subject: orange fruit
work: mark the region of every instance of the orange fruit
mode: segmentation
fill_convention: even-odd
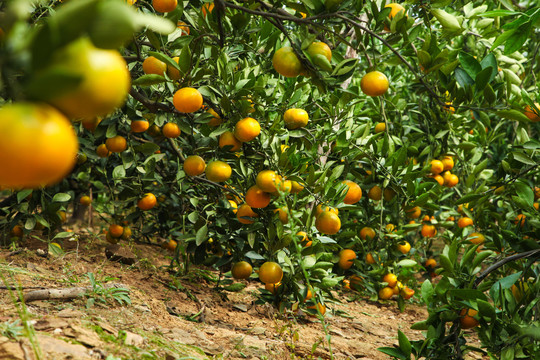
[[[476,244],[482,244],[485,242],[485,238],[483,234],[476,232],[472,232],[467,238],[471,243]]]
[[[123,234],[122,232],[121,238],[124,240],[128,240],[132,235],[132,230],[128,227],[124,227]]]
[[[201,109],[203,104],[203,98],[200,92],[196,89],[190,87],[186,87],[180,89],[176,91],[173,97],[173,104],[175,108],[179,111],[183,113],[190,113],[195,112]]]
[[[461,328],[464,329],[470,329],[475,327],[480,323],[474,318],[478,313],[478,311],[473,309],[462,309],[460,313],[460,320]]]
[[[431,168],[431,173],[435,175],[437,175],[441,173],[444,169],[444,165],[442,161],[438,160],[433,160],[430,162]]]
[[[269,261],[262,264],[259,269],[259,278],[263,283],[268,284],[277,284],[282,280],[283,276],[283,271],[280,265],[274,262],[269,262]]]
[[[103,158],[107,157],[111,155],[111,153],[105,144],[101,144],[96,148],[96,152],[99,157]]]
[[[396,192],[391,188],[385,188],[383,192],[383,195],[384,201],[388,202],[392,200],[396,194]]]
[[[443,170],[445,171],[449,171],[453,169],[454,165],[454,161],[452,157],[450,156],[444,156],[441,160],[441,161],[443,164]]]
[[[373,228],[369,227],[363,227],[360,232],[360,238],[363,240],[371,240],[375,238],[376,236],[376,234]]]
[[[0,110],[0,185],[15,188],[34,188],[57,183],[71,171],[77,160],[78,140],[70,122],[63,114],[49,105],[28,103],[3,104]]]
[[[316,55],[322,55],[326,57],[327,58],[329,62],[331,62],[332,56],[332,52],[330,48],[326,43],[322,42],[314,42],[310,44],[306,50],[307,53],[312,57]]]
[[[473,221],[471,218],[467,217],[461,217],[458,221],[457,223],[459,228],[465,228],[465,227],[473,225]]]
[[[181,30],[181,35],[189,35],[190,33],[190,29],[187,23],[186,23],[182,21],[178,21],[177,24],[177,28]]]
[[[414,295],[415,291],[406,286],[403,286],[400,291],[400,293],[403,298],[403,299],[407,300],[409,299]]]
[[[181,131],[178,125],[174,123],[167,123],[163,126],[162,131],[163,135],[168,138],[176,138],[180,136],[181,132]]]
[[[417,206],[413,206],[415,207],[405,207],[405,213],[408,218],[413,219],[419,218],[421,214],[421,208]]]
[[[127,142],[125,138],[119,135],[116,136],[108,139],[107,139],[105,144],[106,144],[107,149],[112,152],[119,153],[124,151],[127,147]]]
[[[382,199],[382,190],[378,185],[374,185],[368,192],[368,198],[370,198],[372,200],[377,201]]]
[[[431,258],[426,260],[425,265],[426,268],[429,269],[433,270],[437,265],[437,263],[435,259]]]
[[[459,182],[459,178],[455,174],[451,174],[450,171],[447,171],[443,173],[444,185],[445,186],[450,188],[455,186]]]
[[[12,229],[10,233],[13,236],[20,238],[23,236],[24,232],[23,233],[23,228],[19,225],[15,225]]]
[[[258,121],[250,117],[246,117],[236,123],[234,131],[234,136],[242,142],[248,142],[256,138],[260,134],[261,130],[260,125]]]
[[[313,309],[317,310],[317,308],[319,313],[324,316],[326,311],[326,307],[320,303],[315,304],[317,305],[308,306],[307,309]]]
[[[153,124],[153,125],[149,127],[148,132],[149,135],[155,138],[161,136],[161,129],[155,124]]]
[[[166,71],[169,78],[173,80],[178,80],[181,78],[181,74],[180,71],[173,67],[174,66],[167,65],[167,69]],[[179,57],[173,57],[172,60],[176,62],[178,65],[179,61]],[[189,30],[188,28],[188,32],[189,34]]]
[[[433,179],[435,179],[440,186],[443,186],[444,184],[444,178],[440,175],[435,175],[434,177],[433,175]]]
[[[303,67],[300,61],[294,51],[292,47],[286,46],[281,48],[274,53],[272,61],[274,69],[280,74],[286,77],[295,77],[299,75],[303,71]]]
[[[342,183],[347,185],[348,187],[346,195],[344,201],[345,204],[353,204],[358,202],[362,197],[362,191],[359,185],[352,181],[348,180],[344,180]]]
[[[277,191],[277,185],[280,181],[280,177],[275,171],[271,170],[263,170],[257,174],[256,181],[257,186],[262,190],[269,193],[273,193]]]
[[[166,13],[171,12],[175,10],[177,6],[177,0],[152,0],[152,5],[156,11],[162,13]]]
[[[151,209],[157,204],[157,200],[154,194],[150,193],[146,193],[137,203],[138,208],[145,211]]]
[[[376,261],[372,254],[371,253],[367,253],[365,259],[367,264],[375,264],[376,262]]]
[[[398,252],[399,250],[402,254],[406,254],[410,251],[411,247],[410,243],[406,241],[404,241],[400,243],[397,245]]]
[[[405,12],[405,10],[403,6],[397,3],[390,3],[385,6],[385,8],[388,7],[392,8],[391,9],[391,11],[389,15],[387,16],[391,19],[394,17],[401,11]]]
[[[206,164],[203,158],[197,155],[191,155],[186,158],[183,165],[184,172],[189,176],[196,176],[200,175],[205,172]]]
[[[167,69],[167,67],[166,63],[160,60],[153,56],[149,56],[143,61],[142,66],[143,70],[145,74],[152,74],[159,75],[163,76]]]
[[[283,116],[285,127],[290,130],[296,129],[304,127],[308,124],[309,118],[308,114],[305,110],[301,109],[293,108],[286,110]]]
[[[278,291],[278,290],[281,286],[282,285],[281,282],[279,282],[275,284],[270,283],[266,283],[265,285],[265,289],[272,293],[275,296]]]
[[[236,215],[238,206],[237,203],[233,200],[228,200],[230,208],[232,209],[233,213],[235,213]]]
[[[300,231],[295,235],[302,238],[300,240],[303,246],[308,247],[312,245],[312,241],[308,238],[307,233],[303,231]]]
[[[374,97],[382,95],[387,92],[389,86],[389,82],[386,76],[382,73],[378,71],[373,71],[366,74],[362,77],[360,85],[362,90],[366,95]]]
[[[245,279],[249,278],[253,271],[252,265],[245,261],[242,261],[235,263],[232,268],[231,271],[233,278],[238,279]]]
[[[91,198],[89,196],[85,195],[80,198],[79,203],[84,206],[89,206],[92,202]]]
[[[540,117],[538,113],[535,113],[533,108],[531,106],[527,105],[525,108],[525,112],[524,113],[532,122],[536,122],[540,121]],[[535,103],[536,108],[540,109],[540,105],[539,103]]]
[[[247,218],[255,218],[259,217],[259,215],[253,211],[251,207],[246,204],[244,204],[239,207],[238,208],[236,214],[237,218],[241,223],[246,224],[251,224],[255,221]]]
[[[93,132],[94,132],[98,125],[101,123],[102,119],[101,117],[93,117],[91,118],[83,119],[82,122],[83,127],[87,130]]]
[[[208,123],[209,126],[215,127],[219,126],[222,122],[222,120],[218,113],[214,110],[211,108],[210,107],[207,111],[207,113],[211,114],[213,117]]]
[[[387,283],[388,285],[388,287],[392,288],[396,286],[398,281],[396,275],[391,273],[387,273],[383,278],[382,281]]]
[[[380,133],[385,131],[386,129],[386,124],[384,122],[380,122],[376,124],[374,130],[375,133]]]
[[[428,224],[423,224],[422,227],[421,232],[422,236],[427,237],[434,237],[437,233],[436,227],[434,225]]]
[[[526,216],[523,214],[518,214],[515,219],[514,222],[515,224],[521,226],[519,227],[523,227],[525,223],[526,219]]]
[[[252,185],[246,193],[245,200],[248,205],[253,208],[266,208],[269,204],[271,199],[269,194],[260,189],[257,185]]]
[[[391,298],[394,294],[394,293],[393,289],[387,286],[379,290],[378,295],[380,300],[387,300]]]
[[[330,211],[324,211],[316,217],[315,225],[318,231],[324,234],[332,235],[337,233],[341,227],[341,222],[339,217],[334,212]]]
[[[337,216],[339,212],[337,208],[334,208],[327,205],[322,204],[318,204],[316,208],[316,216],[318,216],[324,211],[329,211],[335,213]]]
[[[213,2],[211,3],[205,3],[202,8],[202,13],[205,18],[209,12],[210,13],[211,13],[214,7],[214,3]]]
[[[288,210],[287,206],[283,206],[279,208],[274,210],[275,211],[273,212],[278,214],[278,217],[281,222],[281,223],[286,224],[289,222],[288,215]]]
[[[223,182],[227,180],[231,177],[232,173],[232,169],[231,169],[230,165],[225,162],[221,161],[212,161],[208,163],[205,171],[207,179],[214,182]]]
[[[117,238],[123,235],[124,229],[121,225],[115,224],[111,224],[109,227],[109,231],[108,231],[110,235]]]
[[[57,212],[57,214],[59,217],[61,222],[64,223],[65,223],[67,219],[66,212],[62,210],[61,210]]]
[[[161,247],[173,252],[175,251],[177,246],[177,242],[175,240],[169,239],[169,240],[163,243],[162,243]]]
[[[353,250],[349,249],[344,249],[340,251],[339,256],[339,260],[338,265],[341,269],[346,270],[351,268],[353,264],[353,260],[357,258],[356,254]]]
[[[131,131],[135,133],[140,133],[145,131],[148,130],[149,126],[150,126],[148,121],[144,120],[134,120],[136,121],[132,121],[130,127],[131,127]]]
[[[305,187],[298,182],[296,181],[291,181],[291,193],[297,193],[301,192],[304,188]]]
[[[234,152],[241,150],[242,142],[237,139],[234,134],[230,131],[226,131],[220,135],[218,143],[220,148],[224,148],[226,146],[230,146],[232,147],[228,150]]]
[[[131,76],[128,70],[126,62],[118,51],[101,49],[95,47],[88,38],[82,37],[70,43],[62,49],[55,51],[53,60],[45,72],[49,70],[77,75],[81,76],[81,80],[75,88],[48,101],[52,105],[56,107],[70,118],[92,118],[96,116],[107,114],[124,104],[131,84]]]

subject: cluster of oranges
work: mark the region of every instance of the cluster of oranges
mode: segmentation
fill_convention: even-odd
[[[444,156],[439,160],[435,159],[430,162],[430,169],[431,173],[430,176],[441,186],[445,186],[451,188],[457,185],[459,181],[459,179],[457,175],[451,173],[451,171],[454,167],[454,159],[450,156]]]

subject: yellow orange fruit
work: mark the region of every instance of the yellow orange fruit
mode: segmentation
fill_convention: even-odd
[[[197,155],[191,155],[186,158],[183,165],[184,172],[189,176],[196,176],[200,175],[205,172],[206,164],[203,158]]]
[[[473,318],[478,314],[478,311],[473,309],[462,309],[460,313],[460,324],[462,329],[470,329],[476,327],[479,323],[478,319]]]
[[[105,144],[108,150],[115,153],[119,153],[125,151],[127,147],[127,142],[125,138],[122,136],[118,135],[107,139]]]
[[[205,170],[206,176],[207,179],[214,182],[223,182],[227,180],[231,177],[232,173],[232,169],[228,163],[221,161],[212,161],[208,163],[208,164]]]
[[[362,191],[359,185],[352,181],[348,180],[344,180],[342,183],[348,186],[347,192],[344,201],[345,204],[353,204],[358,202],[362,197]]]
[[[109,234],[112,236],[117,238],[122,236],[124,229],[121,225],[115,224],[111,224],[109,227]]]
[[[226,131],[220,135],[218,143],[220,148],[224,148],[226,146],[230,146],[229,151],[235,152],[240,150],[242,145],[242,142],[237,139],[234,134],[230,131]]]
[[[525,111],[524,113],[532,122],[536,122],[540,121],[540,117],[538,113],[536,113],[532,107],[528,105],[525,107]],[[536,108],[540,109],[540,105],[539,103],[535,103]]]
[[[173,104],[176,109],[181,112],[186,113],[192,113],[197,111],[201,109],[203,104],[203,98],[201,93],[196,89],[190,87],[186,87],[180,89],[176,91],[173,97]]]
[[[247,142],[251,141],[257,137],[261,133],[261,129],[260,125],[258,121],[250,117],[246,117],[236,123],[234,131],[234,135],[239,141],[243,142]]]
[[[146,193],[137,203],[138,208],[144,211],[152,209],[157,204],[157,200],[154,194],[150,193]]]
[[[354,259],[356,259],[356,254],[353,250],[349,249],[344,249],[340,251],[339,256],[339,260],[338,265],[341,269],[346,270],[351,268],[353,264]]]
[[[306,126],[309,120],[309,116],[307,112],[302,109],[292,108],[287,110],[286,110],[283,116],[285,127],[290,130],[301,128]]]
[[[89,206],[92,202],[91,198],[89,196],[85,195],[79,199],[79,203],[84,206]]]
[[[143,61],[142,66],[144,73],[147,74],[163,75],[166,71],[167,67],[166,63],[160,60],[153,56],[149,56]]]
[[[104,158],[107,157],[111,155],[111,153],[107,147],[106,144],[101,144],[96,148],[96,152],[97,154],[100,158]]]
[[[150,126],[148,121],[144,120],[134,120],[136,121],[132,121],[130,127],[131,127],[131,131],[135,133],[140,133],[145,131],[148,130],[149,126]]]
[[[430,162],[431,168],[431,173],[435,175],[437,175],[441,173],[444,169],[444,165],[442,161],[438,160],[435,159]]]
[[[249,278],[253,271],[252,265],[245,261],[241,261],[234,264],[231,270],[231,273],[234,279],[245,279]]]
[[[324,234],[332,235],[337,233],[341,227],[341,222],[339,217],[334,212],[330,211],[324,211],[317,216],[316,220],[315,225],[318,231]]]
[[[471,243],[476,244],[483,244],[485,241],[485,236],[480,233],[476,232],[472,232],[467,238]]]
[[[371,240],[375,238],[376,234],[373,228],[369,227],[363,227],[360,232],[360,238],[363,240]]]
[[[373,71],[366,74],[362,77],[360,85],[362,90],[366,95],[374,97],[376,96],[380,96],[386,93],[389,87],[389,82],[386,76],[381,72],[377,71]]]
[[[264,208],[268,206],[270,202],[271,198],[270,199],[270,194],[265,192],[256,185],[252,185],[246,193],[245,200],[248,205],[253,208]]]
[[[380,133],[385,131],[386,129],[386,124],[384,122],[380,122],[376,124],[374,130],[375,133]]]
[[[163,126],[162,131],[163,135],[168,138],[176,138],[180,136],[181,132],[181,131],[178,125],[174,123],[167,123]]]
[[[277,191],[277,185],[280,181],[280,177],[275,171],[271,170],[263,170],[257,174],[256,181],[257,186],[262,190],[269,193],[273,193]]]
[[[390,287],[387,286],[379,290],[378,295],[379,299],[383,300],[387,300],[391,298],[394,294],[394,290]]]
[[[378,185],[374,185],[368,192],[368,199],[369,197],[372,201],[373,200],[377,201],[382,199],[382,190]]]
[[[166,13],[171,12],[175,10],[177,6],[177,0],[152,0],[152,5],[156,11],[162,13]]]
[[[272,60],[273,66],[276,71],[280,74],[286,77],[295,77],[299,75],[303,71],[303,67],[300,61],[294,51],[292,47],[286,46],[277,50],[274,54]]]
[[[405,241],[398,243],[397,248],[402,254],[406,254],[411,250],[411,246],[409,242]]]
[[[457,223],[459,228],[462,228],[473,225],[473,221],[471,218],[467,217],[461,217],[458,221]]]
[[[398,281],[396,275],[391,273],[387,273],[383,278],[382,281],[387,283],[390,288],[392,288],[396,286]]]
[[[236,212],[237,219],[242,223],[245,224],[250,224],[254,223],[254,220],[248,218],[255,218],[259,217],[259,215],[253,211],[251,207],[247,204],[241,204],[243,205],[239,206]]]
[[[322,42],[314,42],[310,44],[306,50],[307,53],[312,57],[316,55],[322,55],[326,57],[329,62],[331,61],[332,57],[332,52],[330,48],[326,43]]]
[[[259,269],[259,278],[263,283],[268,284],[277,284],[282,280],[283,276],[283,271],[280,265],[274,262],[269,261],[262,264]]]

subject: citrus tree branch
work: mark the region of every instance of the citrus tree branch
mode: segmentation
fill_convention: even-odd
[[[478,275],[473,284],[473,288],[475,288],[492,272],[496,270],[506,264],[510,262],[518,260],[524,258],[531,258],[536,259],[540,258],[540,249],[531,250],[526,252],[515,254],[505,258],[493,264],[486,269]]]

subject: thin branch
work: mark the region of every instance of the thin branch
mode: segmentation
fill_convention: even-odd
[[[150,100],[142,94],[132,87],[129,92],[131,96],[145,106],[149,110],[153,113],[155,113],[161,110],[166,112],[180,114],[177,110],[168,105],[164,103],[155,102]]]
[[[505,258],[498,262],[493,264],[486,269],[478,275],[474,283],[473,287],[475,288],[492,272],[496,270],[504,265],[508,263],[519,259],[532,257],[534,259],[540,258],[540,249],[531,250],[526,252],[515,254]]]

